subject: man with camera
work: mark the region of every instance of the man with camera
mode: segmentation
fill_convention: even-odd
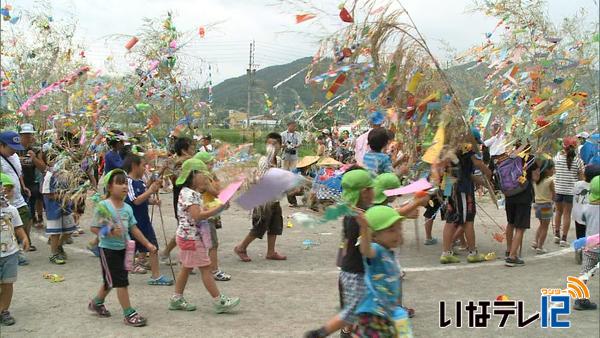
[[[281,133],[282,140],[283,144],[283,154],[282,158],[283,162],[283,169],[291,171],[295,169],[298,159],[298,149],[301,143],[301,137],[298,132],[296,132],[297,125],[295,121],[291,121],[287,123],[287,130]]]

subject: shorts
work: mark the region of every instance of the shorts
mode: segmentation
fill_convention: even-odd
[[[434,220],[438,211],[441,207],[441,202],[439,199],[435,198],[431,200],[433,202],[433,206],[429,204],[425,207],[425,211],[423,217],[426,219],[432,219]]]
[[[25,205],[19,208],[18,209],[19,215],[22,221],[24,229],[25,229],[28,234],[32,221],[31,212],[29,208],[29,206]]]
[[[142,225],[138,222],[137,226],[140,230],[146,239],[158,249],[159,247],[155,232],[152,225],[150,224],[146,225]],[[144,253],[148,253],[148,249],[140,242],[136,239],[135,238],[136,246],[136,252]]]
[[[0,284],[11,284],[17,282],[18,260],[18,252],[14,252],[16,253],[4,257],[0,257]]]
[[[216,218],[212,218],[208,219],[208,223],[210,228],[211,242],[211,249],[214,248],[214,249],[218,248],[218,241],[217,228],[220,228],[221,221],[220,217],[214,217]]]
[[[366,293],[366,286],[364,280],[364,274],[360,274],[341,271],[339,277],[341,283],[342,309],[339,315],[341,319],[347,323],[353,324],[358,320],[355,312]]]
[[[531,204],[515,203],[510,203],[506,202],[505,208],[507,219],[508,224],[520,229],[530,229],[531,208]]]
[[[395,322],[387,318],[368,313],[363,313],[358,315],[358,320],[357,325],[352,332],[358,337],[397,337]]]
[[[448,197],[445,213],[447,223],[458,225],[463,225],[468,222],[474,222],[476,212],[475,199],[474,192],[466,193],[462,192],[453,192],[452,196]]]
[[[101,266],[105,290],[108,290],[112,288],[117,288],[126,287],[129,285],[128,276],[128,272],[125,268],[124,264],[126,249],[119,250],[115,250],[99,247]]]
[[[572,204],[573,202],[573,195],[557,194],[555,195],[554,201],[559,203],[563,202],[562,203]]]
[[[282,235],[283,229],[283,221],[282,210],[278,201],[260,207],[254,208],[252,215],[252,228],[250,232],[253,236],[262,239],[266,231],[270,235]]]
[[[76,230],[76,226],[74,222],[74,219],[72,214],[68,215],[62,215],[59,219],[53,220],[47,220],[46,225],[46,235],[50,236],[51,235],[70,234]]]
[[[535,211],[535,217],[541,221],[544,220],[551,220],[553,216],[553,208],[552,203],[547,202],[549,203],[537,203],[534,205]]]
[[[180,249],[179,254],[179,259],[183,267],[188,268],[205,267],[210,265],[211,263],[208,253],[208,248],[204,244],[202,240],[195,240],[195,250],[181,250],[181,244],[182,240],[180,237],[176,237],[176,241]]]

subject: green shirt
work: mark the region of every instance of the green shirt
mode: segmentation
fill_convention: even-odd
[[[120,220],[120,225],[123,229],[123,236],[119,237],[99,235],[99,247],[114,250],[124,250],[126,247],[126,241],[131,239],[130,238],[129,232],[133,226],[137,224],[132,208],[127,203],[123,203],[122,208],[116,209],[109,200],[104,200],[99,203],[107,207],[109,211],[113,214],[113,219],[115,219],[117,214],[119,214]],[[94,227],[101,228],[105,225],[99,222],[102,217],[99,215],[98,208],[96,208],[95,215]],[[115,221],[119,224],[119,220]]]

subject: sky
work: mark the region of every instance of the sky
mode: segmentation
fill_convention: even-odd
[[[318,48],[319,39],[327,36],[344,25],[337,16],[339,0],[310,0],[304,2],[313,4],[314,8],[295,6],[301,1],[287,0],[60,0],[51,0],[52,12],[48,14],[58,21],[73,18],[77,19],[78,29],[76,36],[86,45],[86,55],[94,67],[103,68],[106,58],[110,55],[116,60],[120,60],[119,71],[126,71],[133,67],[126,62],[125,42],[140,30],[144,18],[163,18],[168,10],[173,12],[175,25],[179,31],[188,32],[191,41],[181,52],[193,67],[188,67],[199,84],[205,83],[209,74],[207,64],[211,65],[211,77],[213,84],[245,74],[248,63],[249,43],[255,41],[255,63],[258,69],[273,65],[288,63],[298,58],[314,55]],[[473,0],[401,0],[436,55],[442,60],[446,54],[442,40],[460,52],[482,41],[485,33],[493,29],[498,20],[479,13],[468,12]],[[554,22],[559,22],[563,17],[572,15],[580,8],[584,8],[592,20],[597,19],[597,0],[548,0],[548,13]],[[2,5],[10,3],[16,13],[21,9],[31,9],[38,5],[36,0],[2,0]],[[295,24],[295,14],[311,12],[317,15],[315,19],[299,24]],[[205,38],[201,39],[197,34],[199,26],[206,27]],[[382,6],[390,1],[381,1]]]

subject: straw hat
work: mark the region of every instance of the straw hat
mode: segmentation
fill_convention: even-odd
[[[330,157],[327,157],[318,162],[318,166],[341,166],[342,164],[342,163]]]
[[[317,162],[318,162],[319,158],[318,156],[305,156],[297,163],[296,167],[298,168],[302,168],[307,167]]]

